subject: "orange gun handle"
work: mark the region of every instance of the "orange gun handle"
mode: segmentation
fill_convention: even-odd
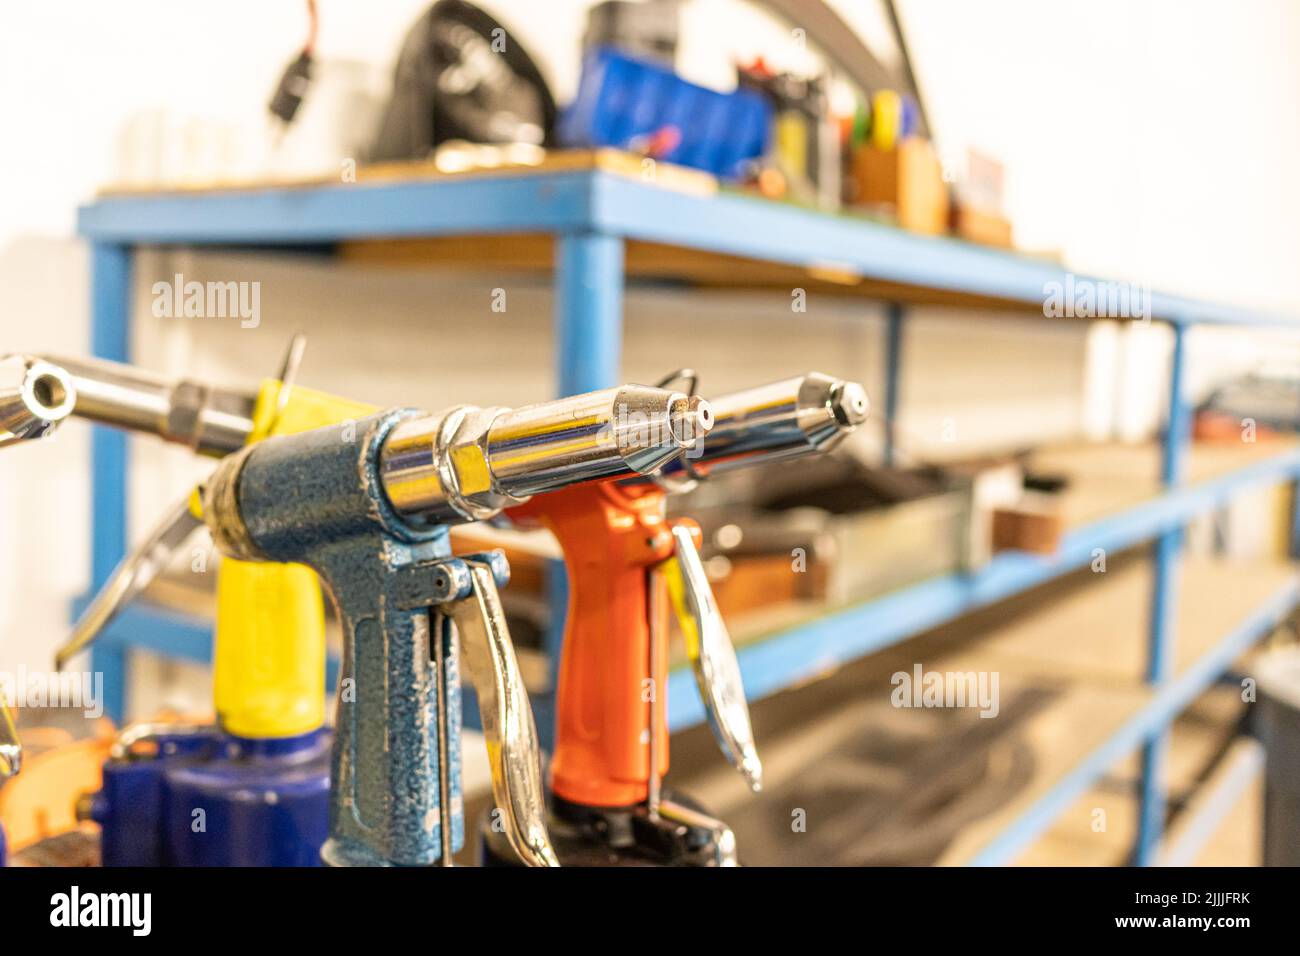
[[[655,708],[656,726],[650,729],[651,695],[667,692],[667,647],[657,649],[658,673],[650,674],[649,588],[665,586],[649,569],[673,554],[673,538],[664,514],[665,493],[655,486],[623,487],[614,481],[577,486],[537,497],[509,513],[522,527],[534,522],[550,529],[562,546],[568,578],[568,604],[558,681],[556,737],[552,763],[552,791],[561,799],[586,806],[621,807],[645,802],[650,774],[650,733],[654,734],[659,777],[668,770],[668,738],[663,701]],[[663,616],[655,630],[666,643],[669,601],[653,602]]]

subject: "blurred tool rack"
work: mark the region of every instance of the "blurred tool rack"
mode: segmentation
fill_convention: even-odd
[[[133,250],[141,246],[215,246],[266,249],[334,248],[375,241],[429,240],[432,256],[443,239],[472,243],[475,237],[544,237],[553,247],[557,394],[604,388],[619,380],[625,276],[713,260],[741,276],[784,271],[887,303],[885,387],[875,413],[896,422],[906,303],[925,303],[1042,313],[1047,283],[1065,284],[1068,272],[1055,263],[942,238],[923,237],[859,217],[826,214],[717,189],[711,179],[619,152],[557,154],[544,165],[443,175],[422,164],[363,170],[357,182],[319,181],[105,194],[79,210],[78,231],[91,243],[92,351],[97,356],[128,362]],[[1001,552],[978,571],[943,576],[858,605],[826,612],[745,644],[738,652],[750,700],[766,696],[958,617],[1088,565],[1098,548],[1113,552],[1153,540],[1155,546],[1146,671],[1150,692],[1125,723],[972,855],[977,864],[1009,863],[1115,762],[1142,748],[1141,811],[1134,862],[1156,862],[1165,822],[1164,768],[1169,724],[1198,694],[1222,676],[1237,656],[1273,630],[1300,602],[1300,581],[1294,574],[1190,666],[1174,673],[1175,610],[1185,524],[1247,490],[1300,479],[1300,450],[1291,444],[1224,475],[1190,483],[1185,480],[1191,416],[1184,389],[1187,331],[1193,324],[1256,326],[1291,323],[1289,317],[1152,292],[1149,315],[1172,326],[1174,344],[1168,384],[1168,421],[1161,454],[1162,493],[1070,530],[1054,556]],[[108,713],[120,718],[125,711],[126,656],[133,648],[202,662],[211,659],[210,624],[140,603],[115,623],[94,648],[92,669],[103,673]],[[127,550],[125,436],[97,426],[93,435],[92,582],[98,588]],[[669,726],[678,731],[705,719],[688,670],[676,670],[669,681]],[[539,727],[549,727],[550,700],[538,695]],[[553,597],[563,607],[562,574]],[[1293,553],[1300,524],[1293,522]]]

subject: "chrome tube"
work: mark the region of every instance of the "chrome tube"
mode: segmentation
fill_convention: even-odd
[[[870,403],[862,385],[814,372],[720,397],[711,401],[715,426],[699,444],[663,467],[659,477],[668,482],[684,482],[718,472],[832,449],[866,419]]]
[[[481,520],[537,494],[592,480],[651,472],[682,451],[695,446],[714,423],[709,405],[700,398],[646,386],[629,385],[514,409],[459,407],[440,414],[404,422],[393,429],[380,453],[380,473],[391,504],[402,514],[438,522]]]
[[[221,457],[244,446],[253,427],[252,416],[256,396],[215,387],[185,379],[175,380],[130,365],[99,359],[70,359],[52,358],[48,360],[69,372],[77,396],[73,414],[77,417],[118,428],[154,435],[166,441],[184,445],[203,455]]]

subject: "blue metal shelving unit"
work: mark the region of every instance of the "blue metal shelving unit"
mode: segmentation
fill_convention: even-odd
[[[79,231],[92,246],[92,350],[97,356],[128,361],[132,251],[140,245],[324,247],[347,240],[517,233],[554,235],[555,332],[558,342],[557,393],[571,393],[615,385],[620,373],[625,242],[639,240],[802,267],[828,267],[919,291],[969,298],[972,305],[1040,308],[1047,282],[1065,282],[1067,272],[1041,260],[909,233],[858,218],[830,216],[737,194],[684,194],[601,168],[418,179],[101,197],[80,210]],[[1111,765],[1137,748],[1143,753],[1142,812],[1135,862],[1152,863],[1162,835],[1165,805],[1161,782],[1168,726],[1193,698],[1300,603],[1300,584],[1290,583],[1184,674],[1170,672],[1183,525],[1248,488],[1300,480],[1300,450],[1289,450],[1225,476],[1191,485],[1183,483],[1190,414],[1182,386],[1188,327],[1200,323],[1247,326],[1290,323],[1290,317],[1153,293],[1150,315],[1175,329],[1160,496],[1070,532],[1056,555],[1000,554],[978,572],[945,576],[861,605],[833,612],[741,648],[739,661],[752,699],[766,695],[1088,564],[1096,547],[1111,551],[1155,541],[1155,583],[1151,605],[1147,705],[978,854],[976,863],[1008,862]],[[117,717],[124,713],[126,661],[132,647],[204,662],[210,658],[211,638],[208,624],[141,606],[121,618],[95,647],[92,667],[105,675],[106,708]],[[96,427],[93,440],[93,585],[101,585],[126,549],[126,444],[124,436]],[[887,319],[884,413],[887,425],[896,420],[906,309],[891,302]],[[687,672],[671,675],[669,725],[677,731],[705,719]]]

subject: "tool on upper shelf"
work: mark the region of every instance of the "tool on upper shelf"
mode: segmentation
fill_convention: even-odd
[[[367,158],[373,162],[428,158],[440,148],[458,143],[495,145],[508,151],[520,146],[525,156],[553,143],[557,107],[545,78],[520,37],[477,6],[462,0],[439,0],[419,16],[402,41],[394,73],[391,93]]]
[[[698,447],[675,457],[657,474],[572,488],[510,509],[509,515],[519,526],[543,525],[552,531],[563,549],[569,596],[557,694],[556,740],[551,770],[551,832],[560,861],[567,865],[658,862],[673,865],[732,865],[738,860],[731,829],[686,800],[664,795],[660,784],[669,767],[666,703],[668,608],[675,609],[708,718],[723,753],[755,790],[761,785],[761,765],[756,752],[736,656],[698,556],[698,526],[688,520],[667,520],[665,498],[714,472],[830,450],[867,417],[868,401],[862,386],[814,373],[729,395],[712,403],[715,425]],[[509,852],[489,825],[483,831],[486,856],[491,862],[509,862]],[[684,369],[661,384],[689,378],[693,393],[695,375]]]

